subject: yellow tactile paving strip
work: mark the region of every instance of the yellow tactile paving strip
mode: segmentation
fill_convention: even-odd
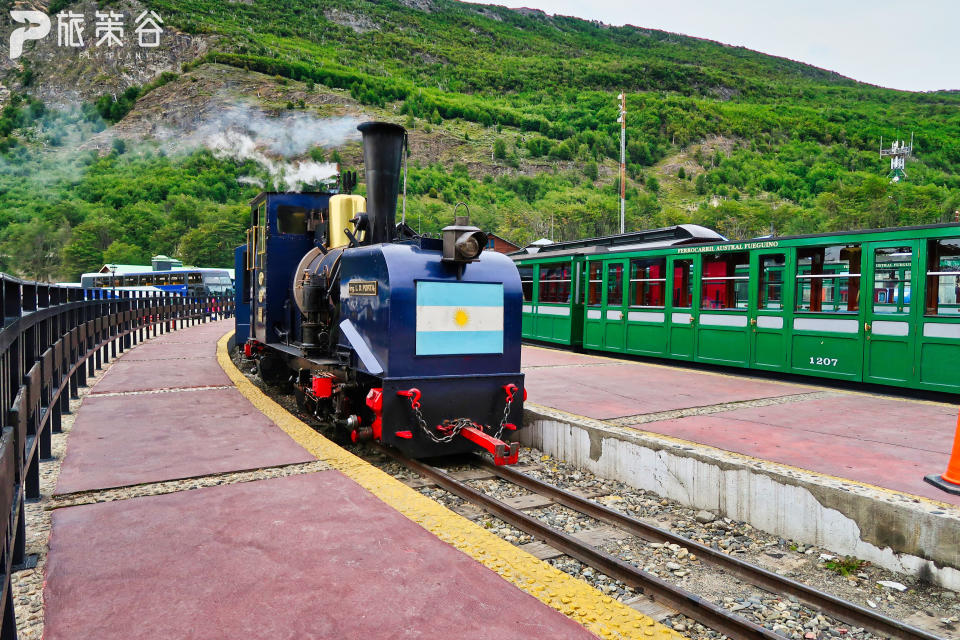
[[[310,453],[352,479],[385,503],[447,543],[476,560],[522,590],[577,622],[602,638],[650,638],[680,640],[685,637],[624,604],[605,595],[588,584],[556,569],[407,486],[338,446],[289,413],[243,376],[230,359],[227,344],[232,331],[219,340],[217,347],[218,362],[237,388],[255,407],[274,422]]]

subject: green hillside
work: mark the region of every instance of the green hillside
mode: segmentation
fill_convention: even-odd
[[[276,116],[295,111],[326,118],[334,101],[342,113],[396,120],[412,130],[407,216],[432,233],[448,222],[455,201],[468,201],[476,222],[520,243],[550,234],[557,240],[608,233],[616,228],[618,212],[616,168],[620,153],[615,94],[628,93],[628,230],[694,221],[740,239],[775,231],[782,234],[950,221],[960,205],[960,93],[908,93],[861,84],[825,70],[739,48],[667,33],[444,0],[235,2],[206,0],[159,0],[151,4],[167,25],[211,43],[203,54],[147,86],[90,98],[81,110],[54,111],[31,98],[45,71],[40,64],[12,70],[3,81],[15,92],[0,116],[0,202],[0,252],[5,270],[31,276],[71,278],[105,260],[137,262],[156,252],[175,254],[190,262],[226,265],[243,232],[245,201],[259,189],[236,181],[241,175],[271,182],[266,168],[198,150],[177,154],[128,137],[133,125],[189,92],[222,93],[221,78],[239,73],[259,89],[242,95]],[[876,149],[880,139],[914,134],[918,157],[907,164],[908,182],[890,185]],[[355,142],[340,149],[315,148],[308,153],[313,159],[359,161]],[[120,136],[109,154],[75,150],[80,143],[115,131]]]

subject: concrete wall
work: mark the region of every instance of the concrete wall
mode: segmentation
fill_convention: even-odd
[[[854,556],[898,572],[921,576],[943,587],[960,591],[960,509],[949,505],[835,478],[646,432],[589,419],[528,403],[525,407],[525,429],[521,430],[521,442],[602,476],[667,497],[689,507],[709,510],[777,535],[807,544],[815,544],[839,554]]]

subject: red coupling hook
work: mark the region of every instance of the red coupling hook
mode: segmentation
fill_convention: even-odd
[[[509,384],[502,386],[506,394],[506,398],[508,403],[512,403],[514,399],[514,392],[518,391],[518,387],[514,383],[509,383]]]
[[[415,388],[412,388],[408,390],[400,390],[396,392],[398,396],[401,396],[411,398],[411,407],[414,409],[419,409],[421,405],[420,403],[420,399],[422,395],[419,389]]]

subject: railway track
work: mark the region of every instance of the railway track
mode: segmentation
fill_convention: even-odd
[[[771,639],[782,640],[783,636],[678,586],[649,573],[577,537],[550,526],[536,517],[480,491],[442,469],[407,458],[388,448],[379,447],[380,451],[441,488],[478,507],[563,553],[654,598],[658,602],[736,640]],[[543,482],[513,469],[495,466],[479,458],[477,465],[491,475],[516,485],[543,498],[650,542],[680,545],[697,554],[702,561],[768,592],[795,598],[799,603],[830,617],[890,638],[909,640],[941,640],[938,636],[883,615],[660,528],[631,517],[568,491]]]

